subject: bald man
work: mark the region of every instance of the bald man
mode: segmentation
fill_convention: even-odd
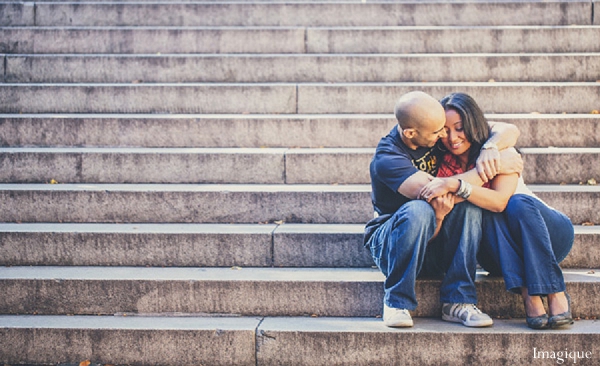
[[[415,310],[417,306],[415,283],[417,276],[441,276],[440,300],[442,304],[442,319],[472,327],[492,326],[493,322],[491,318],[476,307],[477,299],[475,286],[476,256],[482,234],[481,228],[482,210],[468,202],[455,203],[455,195],[451,193],[428,202],[418,199],[422,188],[435,177],[442,152],[436,145],[438,139],[445,136],[445,111],[438,101],[426,93],[416,91],[402,95],[395,105],[395,113],[398,123],[379,143],[370,166],[372,193],[375,218],[367,223],[364,236],[365,246],[369,249],[376,264],[385,276],[384,287],[383,321],[385,325],[392,327],[409,327],[414,325],[409,311]],[[518,129],[510,124],[490,122],[491,134],[477,162],[476,168],[463,174],[458,177],[472,184],[481,185],[498,174],[522,170],[522,162],[517,154],[513,156],[502,155],[502,161],[498,151],[515,145],[519,133]]]

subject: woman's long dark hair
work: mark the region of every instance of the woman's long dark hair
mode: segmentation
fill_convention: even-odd
[[[473,165],[479,155],[481,147],[489,137],[490,131],[488,123],[482,111],[473,98],[467,94],[458,92],[452,93],[442,98],[440,102],[446,111],[453,110],[458,113],[461,119],[465,135],[467,139],[471,144],[467,166]]]

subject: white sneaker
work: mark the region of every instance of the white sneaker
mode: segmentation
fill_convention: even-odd
[[[463,323],[463,325],[470,327],[480,327],[491,326],[493,322],[492,318],[478,309],[474,304],[454,303],[444,303],[442,310],[442,319],[446,321],[453,322]]]
[[[389,327],[413,327],[413,322],[412,317],[407,309],[402,309],[392,308],[388,306],[384,302],[383,318],[384,324]]]

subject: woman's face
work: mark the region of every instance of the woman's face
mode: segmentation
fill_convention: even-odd
[[[440,139],[448,151],[455,155],[468,155],[468,151],[471,147],[471,143],[467,139],[465,135],[460,115],[455,110],[450,109],[445,112],[446,118],[445,126],[446,136]]]

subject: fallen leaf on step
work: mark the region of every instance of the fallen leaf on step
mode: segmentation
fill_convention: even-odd
[[[234,266],[230,268],[233,270],[241,270],[242,268],[238,266]]]
[[[80,362],[79,366],[88,366],[92,363],[88,360]]]
[[[590,222],[584,222],[580,225],[585,226],[594,226],[594,223]]]
[[[493,83],[496,81],[493,79],[489,79],[488,82]]]
[[[587,273],[590,274],[595,274],[595,271],[593,270],[591,270]]]
[[[592,110],[591,113],[592,114],[600,114],[600,111],[596,110]]]
[[[58,183],[55,179],[51,179],[49,183],[50,184],[58,184]]]
[[[273,222],[276,223],[274,224],[280,225],[284,224],[284,220],[278,220]]]
[[[592,178],[588,180],[587,183],[589,185],[597,185],[597,181],[593,178]]]

